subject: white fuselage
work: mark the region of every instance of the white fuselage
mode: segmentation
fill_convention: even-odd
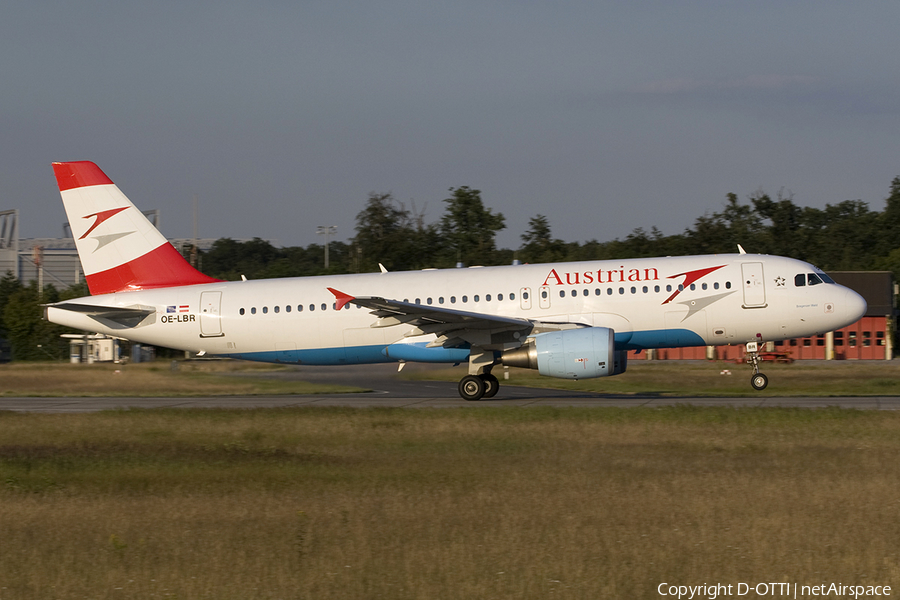
[[[614,329],[616,349],[624,350],[772,341],[825,333],[853,323],[865,312],[865,303],[857,293],[833,283],[798,286],[797,275],[822,273],[805,262],[775,256],[734,254],[598,261],[225,282],[114,293],[69,301],[97,306],[136,307],[156,310],[134,327],[50,306],[46,314],[52,322],[144,343],[197,352],[256,360],[310,364],[346,364],[391,361],[410,353],[391,353],[391,344],[417,345],[423,350],[415,360],[455,363],[465,359],[467,349],[424,348],[434,335],[406,337],[412,326],[371,327],[377,319],[367,310],[351,304],[338,311],[330,287],[355,296],[379,297],[475,313],[521,318],[546,323],[572,323]]]

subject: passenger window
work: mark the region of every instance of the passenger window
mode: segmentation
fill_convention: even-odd
[[[806,284],[806,278],[805,274],[797,274],[794,279],[795,285],[797,287],[804,287]]]
[[[541,297],[545,299],[548,298],[548,292],[544,290],[544,291],[541,292]]]
[[[708,289],[708,285],[705,283],[703,283],[701,287],[701,289],[705,291],[706,290]]]
[[[439,297],[438,302],[440,304],[444,304],[444,297]]]
[[[478,295],[474,295],[473,297],[473,301],[475,302],[479,302],[480,300],[480,296]]]
[[[251,310],[251,314],[255,315],[257,311],[256,307],[252,307]]]
[[[264,306],[262,309],[262,313],[265,314],[269,313],[268,312],[268,307]]]
[[[647,286],[643,286],[642,290],[644,294],[648,293],[649,289]]]
[[[671,285],[667,285],[666,287],[666,291],[669,292],[673,291],[672,290],[672,286]]]
[[[715,282],[713,285],[715,290],[718,290],[720,286],[718,282]]]
[[[577,290],[573,290],[575,289],[571,290],[571,295],[572,297],[576,297],[577,295]]]
[[[240,315],[244,315],[245,314],[245,310],[244,308],[240,308],[239,313]]]
[[[455,304],[456,300],[456,298],[455,296],[451,296],[450,298],[450,302],[451,304]]]
[[[611,288],[607,288],[607,295],[612,295],[613,293],[613,289]]]
[[[285,309],[287,313],[290,313],[292,308],[291,305],[286,305]]]
[[[489,294],[488,293],[485,297],[485,301],[488,302],[492,301],[491,300],[491,295]]]
[[[619,294],[622,295],[625,293],[625,289],[622,287],[620,287],[619,290]]]
[[[327,305],[324,303],[322,303],[321,306],[321,310],[325,311],[326,309],[327,311]]]
[[[565,292],[564,290],[560,290],[559,294],[561,299],[565,297]]]
[[[421,303],[421,299],[417,298],[415,300],[415,304],[420,305]]]
[[[432,303],[432,299],[430,296],[426,301],[428,305],[431,305]]]
[[[690,289],[691,291],[695,291],[696,289],[696,284],[690,284]]]
[[[657,285],[655,286],[654,287],[654,292],[656,293],[660,292],[660,287],[661,286]]]
[[[725,283],[725,288],[727,289],[731,289],[731,283],[730,281]]]
[[[527,292],[523,292],[523,299],[528,300],[529,298],[529,293]]]
[[[462,302],[467,304],[468,298],[465,294],[462,298]]]
[[[633,286],[630,288],[631,294],[635,294],[636,292],[636,287]]]
[[[274,311],[276,314],[280,312],[280,308],[279,306],[275,306],[274,309]]]
[[[297,311],[300,312],[304,311],[303,310],[303,305],[298,305],[297,307]]]
[[[589,295],[589,291],[588,289],[584,289],[583,292],[583,296],[587,296]]]
[[[315,311],[315,306],[314,304],[310,304],[309,306],[309,310],[311,311]]]
[[[515,295],[514,293],[510,293],[509,295],[509,299],[510,301],[514,301],[515,299]],[[527,300],[527,296],[526,294],[526,298]]]

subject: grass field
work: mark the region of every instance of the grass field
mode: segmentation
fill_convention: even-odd
[[[484,408],[480,410],[327,409],[127,411],[68,415],[0,413],[0,600],[65,598],[292,599],[655,598],[659,583],[686,584],[788,581],[814,585],[833,582],[900,586],[900,415],[887,411],[696,408],[682,407],[658,409]]]
[[[366,391],[360,388],[330,384],[317,384],[263,377],[266,373],[286,369],[282,366],[241,361],[159,361],[151,363],[120,365],[104,363],[89,365],[61,363],[13,363],[0,365],[0,396],[133,396],[142,397],[175,396],[315,394]]]

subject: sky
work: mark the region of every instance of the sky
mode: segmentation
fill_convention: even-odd
[[[18,208],[20,237],[59,237],[65,219],[50,162],[91,159],[142,209],[159,209],[161,230],[168,237],[192,237],[194,197],[199,205],[199,237],[263,238],[288,247],[322,242],[317,225],[337,225],[337,240],[349,240],[370,192],[388,193],[432,222],[439,220],[451,187],[466,186],[481,190],[484,204],[507,219],[497,245],[517,249],[531,217],[547,215],[554,236],[567,241],[609,240],[655,226],[665,234],[680,233],[702,215],[721,210],[730,191],[744,201],[756,191],[791,194],[798,205],[819,207],[857,198],[881,211],[892,179],[900,174],[900,58],[896,34],[900,2],[663,1],[651,2],[459,0],[448,2],[314,0],[157,2],[9,0],[0,10],[0,210]]]

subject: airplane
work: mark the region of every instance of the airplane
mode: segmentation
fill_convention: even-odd
[[[44,318],[54,323],[137,342],[212,356],[298,365],[344,365],[393,362],[468,363],[467,373],[458,383],[459,396],[472,401],[495,396],[501,386],[491,370],[499,365],[529,368],[549,377],[580,379],[619,375],[627,370],[627,351],[690,346],[745,344],[753,389],[763,390],[769,382],[758,366],[764,342],[823,334],[856,322],[866,312],[866,300],[812,265],[792,258],[745,253],[706,255],[425,270],[256,280],[221,281],[195,270],[95,163],[81,161],[52,164],[91,296],[45,305]]]

